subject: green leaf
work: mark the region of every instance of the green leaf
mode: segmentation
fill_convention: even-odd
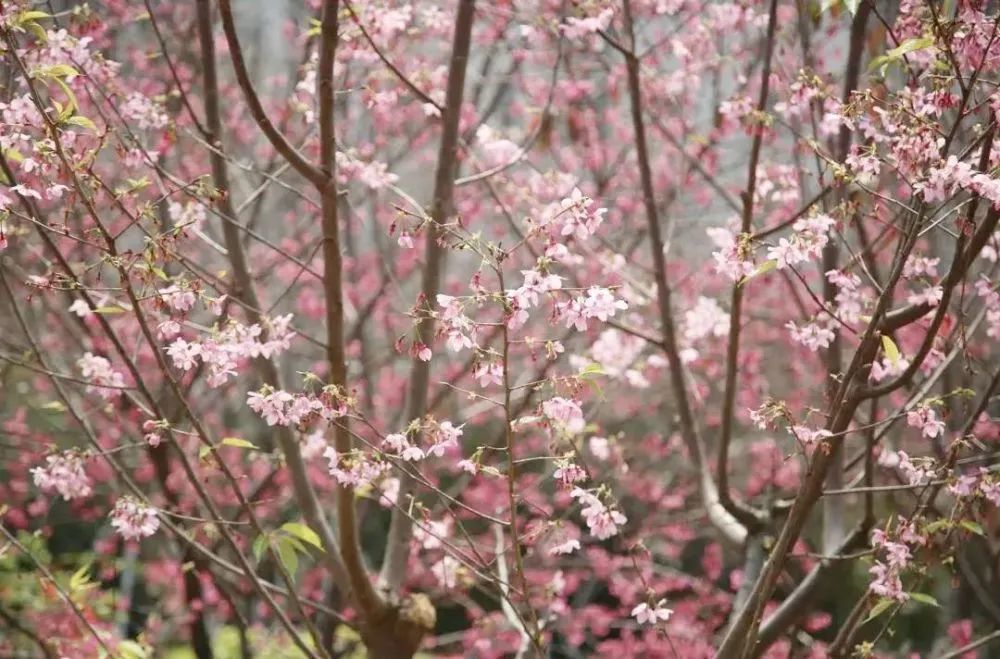
[[[924,528],[924,533],[927,535],[932,535],[951,526],[951,521],[947,519],[941,519],[928,523]]]
[[[98,132],[97,126],[88,118],[81,115],[75,115],[65,120],[65,123],[81,127],[96,133]]]
[[[116,195],[120,196],[141,190],[149,186],[151,181],[146,177],[142,177],[138,179],[126,179],[124,186],[118,186],[115,190]]]
[[[960,522],[960,526],[973,533],[977,535],[985,537],[985,533],[984,530],[980,524],[974,521],[970,520],[964,520]]]
[[[737,284],[737,286],[742,286],[746,281],[775,269],[778,264],[776,259],[769,259],[759,264],[755,270],[750,274],[742,278]]]
[[[276,543],[275,549],[281,562],[285,569],[290,575],[294,576],[297,570],[298,564],[298,557],[294,545],[290,542],[288,538],[279,538]]]
[[[882,335],[881,339],[883,350],[891,365],[896,365],[900,359],[900,352],[898,348],[891,338],[886,335]]]
[[[20,25],[28,21],[32,21],[51,17],[51,15],[43,11],[35,10],[30,10],[19,13],[14,21],[15,25]]]
[[[282,535],[283,541],[290,543],[295,550],[300,554],[308,556],[310,555],[306,547],[298,538],[288,535]]]
[[[369,497],[375,488],[369,483],[363,483],[355,487],[354,491],[356,499],[363,499]]]
[[[288,534],[312,545],[321,551],[323,551],[322,543],[318,534],[306,525],[300,523],[290,522],[282,525],[281,530]]]
[[[601,365],[596,363],[590,363],[583,368],[578,374],[578,377],[583,378],[591,378],[601,376],[606,374]]]
[[[221,440],[221,444],[223,445],[256,450],[258,448],[252,443],[244,439],[236,437],[226,437]]]
[[[62,123],[66,123],[73,115],[75,108],[70,105],[65,108],[61,111],[57,113],[57,118],[58,122]]]
[[[932,606],[937,607],[941,607],[935,598],[927,594],[923,593],[913,592],[914,593],[909,593],[910,597],[915,601]]]
[[[42,44],[48,44],[48,35],[44,27],[43,27],[38,23],[34,21],[28,21],[22,26],[33,35],[38,42]]]
[[[124,313],[126,310],[119,306],[103,306],[94,309],[93,312],[99,314],[117,314]]]
[[[843,3],[852,16],[856,15],[858,8],[860,4],[860,0],[843,0]]]
[[[39,409],[47,411],[58,412],[65,412],[67,409],[63,403],[59,401],[51,401],[44,404]]]
[[[260,562],[267,545],[268,539],[266,535],[259,535],[254,541],[252,545],[252,551],[255,558],[258,563]]]
[[[126,639],[118,643],[118,656],[124,659],[145,659],[148,655],[145,647],[134,641]]]
[[[90,564],[88,563],[79,568],[71,577],[69,584],[70,592],[74,594],[82,590],[85,590],[94,586],[89,579]]]
[[[930,47],[934,45],[934,38],[929,36],[912,38],[905,41],[897,47],[888,51],[887,54],[891,59],[901,58],[903,55]]]
[[[60,115],[60,120],[67,118],[73,114],[79,106],[75,95],[66,83],[60,78],[54,78],[54,80],[63,91],[69,102]]]
[[[905,55],[920,50],[930,47],[934,45],[934,41],[933,37],[925,36],[926,37],[913,38],[906,40],[898,46],[886,52],[887,54],[874,58],[869,65],[869,72],[881,68],[884,76],[884,69],[888,64],[902,60]]]
[[[32,71],[33,77],[44,78],[51,78],[57,80],[66,77],[70,77],[80,74],[73,66],[66,64],[53,64],[36,68]]]
[[[360,634],[352,628],[345,625],[340,625],[336,628],[335,635],[336,638],[344,641],[356,642],[361,640]]]
[[[864,624],[878,617],[892,606],[896,601],[892,599],[882,598],[873,606],[868,616],[863,623]]]

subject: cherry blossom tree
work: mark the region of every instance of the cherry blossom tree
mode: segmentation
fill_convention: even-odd
[[[60,2],[2,0],[0,17],[0,654],[37,657],[668,657],[983,656],[1000,638],[1000,474],[997,470],[1000,211],[1000,8],[984,0],[578,0],[322,1],[290,2],[281,22],[270,4],[239,0]]]

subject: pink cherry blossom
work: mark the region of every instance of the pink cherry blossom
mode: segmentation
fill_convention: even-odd
[[[64,452],[59,454],[47,456],[45,466],[31,468],[31,472],[35,485],[45,492],[55,491],[66,500],[89,497],[92,492],[91,482],[84,469],[84,458],[76,452]]]
[[[140,540],[145,537],[153,536],[160,527],[159,513],[156,509],[128,496],[124,496],[118,499],[110,515],[112,525],[125,540]]]
[[[575,401],[561,397],[555,397],[542,403],[542,410],[546,417],[556,424],[559,427],[564,429],[569,432],[579,432],[583,430],[585,424],[582,411],[579,404]]]
[[[656,625],[662,622],[668,622],[674,611],[666,607],[666,599],[661,599],[652,606],[645,602],[638,604],[632,609],[631,614],[640,625]]]
[[[937,625],[907,635],[914,619],[931,614],[925,595],[999,581],[1000,568],[971,551],[955,571],[937,569],[956,544],[995,536],[1000,493],[992,387],[1000,328],[1000,141],[1000,47],[994,3],[866,2],[581,1],[273,3],[102,3],[49,16],[47,2],[8,0],[0,13],[7,75],[0,101],[0,332],[0,509],[32,607],[0,587],[0,610],[14,610],[24,633],[0,639],[0,656],[31,653],[38,637],[56,657],[185,652],[246,616],[263,655],[310,649],[313,602],[360,631],[349,643],[358,655],[507,657],[566,653],[600,657],[824,656],[867,617],[872,657],[952,653],[992,633],[980,611],[935,610]],[[834,615],[849,603],[819,591],[838,570],[868,578],[855,616]],[[838,549],[869,498],[870,546]],[[66,540],[74,529],[93,541],[79,557]],[[771,539],[758,566],[760,519]],[[120,624],[138,605],[142,628]],[[792,617],[782,615],[782,601],[803,603]],[[64,586],[78,612],[48,586]]]
[[[793,340],[805,346],[814,352],[827,347],[832,343],[835,337],[835,331],[827,324],[814,320],[800,326],[790,320],[786,325]]]
[[[920,428],[924,437],[933,438],[941,436],[945,429],[945,423],[938,419],[936,413],[932,408],[925,406],[921,406],[910,410],[907,414],[907,426]]]
[[[86,390],[94,392],[105,399],[111,399],[122,394],[121,389],[125,387],[125,383],[123,375],[113,369],[108,359],[87,352],[76,362],[83,378],[92,383]]]
[[[197,299],[196,295],[192,291],[179,288],[177,285],[172,286],[159,290],[159,294],[166,305],[176,311],[183,312],[189,311],[194,305]]]
[[[561,30],[566,37],[572,39],[578,39],[603,29],[607,27],[610,22],[613,15],[613,10],[609,8],[603,10],[599,14],[582,18],[572,17],[568,17],[563,25],[559,26]]]
[[[479,363],[474,371],[474,376],[477,380],[480,387],[486,387],[492,384],[499,385],[503,385],[503,366],[498,362]]]

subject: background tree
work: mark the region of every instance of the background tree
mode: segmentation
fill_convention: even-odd
[[[153,657],[306,656],[640,657],[973,656],[1000,639],[997,433],[1000,178],[996,123],[1000,14],[990,2],[640,0],[453,2],[13,2],[0,2],[0,325],[0,650],[7,656]]]

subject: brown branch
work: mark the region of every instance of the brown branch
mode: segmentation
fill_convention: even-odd
[[[997,630],[963,646],[951,652],[942,655],[937,659],[956,659],[960,657],[964,657],[966,654],[995,641],[1000,640],[1000,630]]]
[[[858,8],[850,27],[850,42],[841,101],[846,107],[859,83],[868,19],[870,11],[866,4]],[[845,534],[844,501],[838,498],[830,498],[823,501],[822,551],[826,553],[833,552]],[[823,359],[826,371],[825,388],[825,397],[828,403],[836,396],[838,384],[836,379],[842,367],[842,355],[841,332],[835,329],[833,339],[823,352]],[[828,473],[825,484],[829,489],[842,487],[844,483],[845,452],[843,447],[844,441],[833,448],[833,464]],[[836,240],[829,240],[822,250],[821,274],[837,269],[840,259],[840,246]],[[846,125],[842,125],[839,133],[836,158],[843,162],[847,157],[852,139],[852,130]],[[839,288],[831,279],[822,274],[823,303],[830,308],[834,307]]]
[[[260,304],[249,267],[231,194],[227,162],[221,142],[222,127],[212,25],[210,0],[197,0],[198,29],[204,79],[206,139],[214,148],[209,151],[214,185],[220,192],[216,203],[221,216],[232,219],[222,225],[228,258],[233,268],[234,285],[230,294],[248,309],[251,320],[263,326]],[[308,524],[317,531],[324,545],[323,560],[332,574],[343,575],[346,568],[337,552],[337,544],[316,503],[317,496],[309,481],[298,443],[290,429],[283,426],[276,433],[292,477],[293,489]],[[254,363],[265,384],[283,390],[279,369],[273,360],[261,358]],[[318,648],[322,648],[318,631],[297,597],[293,597],[293,602]],[[290,593],[295,590],[289,581]],[[279,564],[279,568],[284,576],[284,568]]]
[[[759,529],[761,525],[756,517],[735,503],[730,494],[728,477],[729,453],[735,419],[735,404],[742,320],[742,310],[745,287],[738,282],[732,286],[730,309],[730,321],[726,357],[726,369],[720,434],[717,459],[717,473],[720,504],[732,515],[738,519],[752,531]],[[742,196],[743,205],[741,221],[741,234],[751,234],[759,162],[765,127],[761,124],[754,133],[749,160],[747,186]],[[765,50],[757,108],[758,115],[764,112],[768,99],[777,20],[777,0],[771,0],[765,45]]]
[[[880,344],[877,330],[891,301],[895,286],[901,278],[905,262],[917,242],[920,227],[927,209],[922,204],[920,211],[909,217],[902,240],[897,247],[886,288],[877,300],[872,317],[845,373],[836,395],[830,403],[827,428],[833,434],[814,455],[766,563],[753,588],[753,592],[725,637],[716,655],[717,659],[735,659],[752,650],[755,642],[755,628],[759,624],[765,604],[773,591],[791,548],[800,535],[812,509],[820,498],[823,482],[832,460],[831,452],[843,441],[842,435],[852,421],[855,410],[862,400],[858,394],[866,369],[876,354]]]
[[[439,290],[445,254],[439,242],[440,228],[454,212],[454,185],[460,139],[459,124],[474,15],[474,0],[460,0],[457,11],[446,93],[445,110],[442,120],[442,132],[435,179],[431,217],[433,221],[426,226],[424,251],[425,257],[421,288],[421,298],[432,305]],[[379,579],[382,587],[394,590],[399,588],[404,581],[413,528],[411,520],[394,510],[389,529],[386,550]],[[415,358],[412,363],[408,395],[407,415],[410,420],[420,419],[427,413],[430,372],[430,363]],[[429,344],[434,336],[435,326],[434,318],[424,314],[415,328],[416,339]],[[398,500],[404,503],[410,495],[414,484],[412,479],[404,475],[400,480]]]
[[[230,0],[219,0],[219,8],[223,27],[238,85],[241,89],[253,119],[275,149],[301,174],[316,186],[325,186],[325,178],[321,170],[306,160],[287,140],[276,128],[266,113],[250,79],[236,29]]]
[[[142,306],[131,285],[129,275],[114,240],[101,218],[81,179],[81,175],[65,153],[57,128],[48,114],[23,61],[16,53],[16,43],[8,30],[3,35],[20,73],[24,79],[33,102],[41,114],[54,145],[56,155],[69,175],[73,187],[86,211],[106,243],[106,252],[113,261],[143,337],[153,354],[159,369],[174,396],[191,422],[196,434],[202,443],[214,449],[215,445],[209,437],[200,420],[192,411],[168,365],[142,310]],[[217,506],[183,452],[179,451],[182,467],[198,495],[215,520],[223,519]],[[256,585],[296,644],[308,657],[316,656],[303,641],[283,609],[278,607],[272,596],[255,581]],[[253,574],[248,559],[225,525],[221,524],[218,529],[238,558],[245,572]],[[243,508],[250,508],[236,478],[226,463],[221,460],[218,465]],[[36,345],[15,305],[15,314],[26,336],[31,343],[40,362],[45,365]],[[157,408],[156,400],[143,387],[142,392],[146,395],[157,418],[164,418]],[[258,533],[264,533],[255,514],[249,509],[250,519]],[[133,363],[126,354],[125,359],[138,384],[141,380]],[[288,582],[293,601],[299,599],[287,574],[283,574]],[[52,378],[53,385],[59,388],[58,379]],[[6,287],[6,280],[0,272],[0,278]],[[88,436],[96,446],[92,433]]]
[[[387,57],[374,41],[356,13],[351,3],[345,0],[345,5],[352,19],[359,29],[366,41],[379,59],[397,78],[401,82],[423,103],[431,105],[442,115],[444,114],[444,108],[418,87]]]
[[[189,98],[182,84],[175,66],[169,52],[164,38],[161,32],[152,7],[149,0],[143,0],[151,26],[160,48],[162,54],[167,65],[184,107],[196,128],[202,135],[207,137],[209,134],[207,130],[200,121],[190,102]]]
[[[669,363],[671,391],[677,409],[682,437],[700,475],[702,500],[711,521],[732,544],[742,544],[748,532],[743,524],[720,504],[717,489],[708,466],[704,448],[693,414],[677,342],[670,288],[668,281],[663,238],[656,201],[644,124],[639,70],[641,62],[629,51],[619,48],[625,57],[631,114],[652,258],[657,291],[659,317],[666,356]],[[634,40],[634,30],[630,1],[624,1],[626,27]]]
[[[784,600],[778,608],[762,623],[758,636],[758,644],[755,649],[755,653],[759,654],[780,638],[787,628],[800,620],[811,612],[810,605],[822,586],[829,584],[832,576],[845,561],[855,557],[844,555],[866,545],[868,530],[865,525],[861,525],[843,541],[833,554],[833,558],[822,559]]]
[[[319,181],[315,184],[321,196],[321,217],[323,261],[323,284],[326,306],[326,356],[329,370],[328,379],[345,396],[348,391],[344,327],[343,268],[339,234],[338,199],[335,165],[336,146],[334,92],[334,60],[339,38],[339,0],[327,0],[322,7],[316,94],[318,101],[318,118],[320,137]],[[364,559],[358,529],[354,488],[338,484],[336,491],[337,525],[340,553],[346,572],[353,598],[367,625],[380,619],[383,613],[384,603],[372,585]],[[353,438],[344,422],[334,428],[335,449],[344,456],[353,450]],[[326,521],[313,492],[309,514],[325,527]],[[296,450],[299,461],[302,455]],[[302,464],[303,476],[306,467]]]

